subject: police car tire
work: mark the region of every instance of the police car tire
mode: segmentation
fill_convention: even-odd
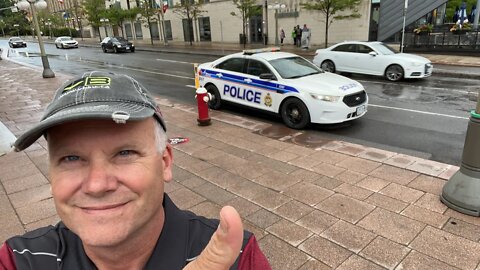
[[[212,96],[212,101],[211,99],[208,103],[209,108],[216,110],[221,108],[222,102],[220,94],[216,86],[211,84],[209,85],[207,85],[206,88],[207,92],[211,94]]]
[[[282,104],[280,112],[282,120],[283,120],[284,124],[290,128],[297,129],[302,129],[306,127],[310,122],[310,117],[308,109],[302,101],[296,98],[289,98]],[[290,108],[294,108],[297,109],[301,116],[300,120],[298,121],[292,121],[287,110]]]

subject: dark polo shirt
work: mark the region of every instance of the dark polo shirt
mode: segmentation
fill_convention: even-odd
[[[49,226],[37,229],[20,236],[13,237],[6,241],[0,249],[0,270],[7,269],[59,269],[78,270],[97,269],[87,256],[83,248],[82,242],[79,237],[67,228],[63,223],[59,222],[56,226]],[[218,221],[195,215],[191,212],[178,209],[166,193],[163,204],[165,211],[165,220],[163,229],[152,254],[149,259],[144,269],[163,269],[172,270],[181,269],[187,264],[195,259],[205,247],[218,226]],[[241,253],[230,270],[266,270],[270,269],[267,259],[260,250],[254,236],[249,232],[245,231]]]

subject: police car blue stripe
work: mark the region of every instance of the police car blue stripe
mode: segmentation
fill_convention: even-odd
[[[252,83],[245,83],[244,79],[248,78],[246,77],[240,76],[232,74],[210,70],[202,69],[201,71],[202,75],[205,75],[212,78],[220,79],[232,82],[239,83],[268,90],[277,92],[283,94],[289,92],[300,92],[296,88],[289,86],[255,79],[252,79]],[[220,72],[221,76],[216,75]]]

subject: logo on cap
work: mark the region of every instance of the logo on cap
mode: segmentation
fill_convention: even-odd
[[[72,90],[76,90],[76,89],[80,88],[101,87],[109,87],[111,83],[111,78],[109,77],[84,77],[74,82],[69,86],[64,88],[64,89],[61,94],[68,92]]]

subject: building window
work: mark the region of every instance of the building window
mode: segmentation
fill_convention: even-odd
[[[130,23],[126,23],[125,26],[125,31],[127,39],[131,39],[133,38],[132,27]]]
[[[211,30],[209,17],[200,17],[202,18],[198,18],[200,41],[211,41]]]
[[[165,32],[167,40],[173,40],[172,29],[171,25],[171,21],[170,20],[166,20],[164,21],[165,23]]]
[[[184,41],[188,42],[192,42],[194,41],[193,28],[192,19],[188,20],[189,19],[182,19],[183,29],[184,37]]]
[[[136,39],[143,39],[142,25],[141,22],[136,22],[134,23]]]

